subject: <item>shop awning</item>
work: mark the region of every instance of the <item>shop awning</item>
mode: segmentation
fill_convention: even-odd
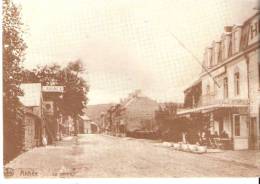
[[[241,104],[214,104],[216,105],[211,105],[199,107],[197,108],[187,109],[183,109],[177,112],[177,115],[185,115],[193,113],[206,113],[211,112],[215,110],[217,110],[221,108],[247,108],[248,106],[249,105]]]

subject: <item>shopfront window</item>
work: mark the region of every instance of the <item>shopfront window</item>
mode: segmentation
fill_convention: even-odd
[[[235,128],[234,126],[235,130],[235,136],[240,136],[240,116],[238,115],[237,114],[234,118],[235,124]]]

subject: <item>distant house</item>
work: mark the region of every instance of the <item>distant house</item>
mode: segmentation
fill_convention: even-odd
[[[103,131],[103,127],[105,126],[104,123],[104,116],[105,112],[114,104],[99,104],[95,105],[88,105],[84,112],[85,112],[85,113],[91,120],[97,124],[100,129],[100,131]]]
[[[87,134],[90,133],[96,133],[98,130],[98,126],[86,115],[82,115],[84,116],[79,116],[79,133]]]
[[[130,96],[126,99],[121,101],[121,104],[124,109],[120,124],[124,124],[126,132],[131,132],[141,130],[152,130],[153,128],[153,123],[155,116],[155,112],[158,108],[158,103],[154,100],[153,100],[148,97],[144,96],[141,92],[141,91],[138,90],[133,93],[129,95]]]
[[[19,96],[19,99],[21,103],[22,104],[20,109],[22,116],[22,126],[21,126],[23,130],[22,141],[22,151],[26,151],[32,148],[41,144],[41,139],[43,127],[41,119],[41,84],[39,83],[28,83],[24,84],[19,85],[23,91],[23,96]]]

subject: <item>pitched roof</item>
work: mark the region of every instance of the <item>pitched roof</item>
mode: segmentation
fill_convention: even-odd
[[[19,96],[19,99],[22,104],[27,107],[40,106],[41,102],[41,83],[22,83],[20,86],[24,94],[23,96]]]
[[[155,103],[158,104],[156,101],[148,97],[144,96],[136,96],[138,97],[134,97],[132,98],[123,105],[124,108],[127,108],[132,104],[137,101],[141,100],[150,101]]]

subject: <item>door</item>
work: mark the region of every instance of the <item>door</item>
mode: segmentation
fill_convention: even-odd
[[[224,124],[223,119],[222,117],[219,121],[219,135],[221,135],[221,133],[222,133],[224,129]]]
[[[249,149],[256,149],[257,137],[257,124],[256,117],[252,117],[250,120],[249,129]]]
[[[234,146],[234,150],[241,150],[248,149],[248,130],[247,117],[246,115],[242,115],[236,114],[234,115],[233,116],[233,130]]]

